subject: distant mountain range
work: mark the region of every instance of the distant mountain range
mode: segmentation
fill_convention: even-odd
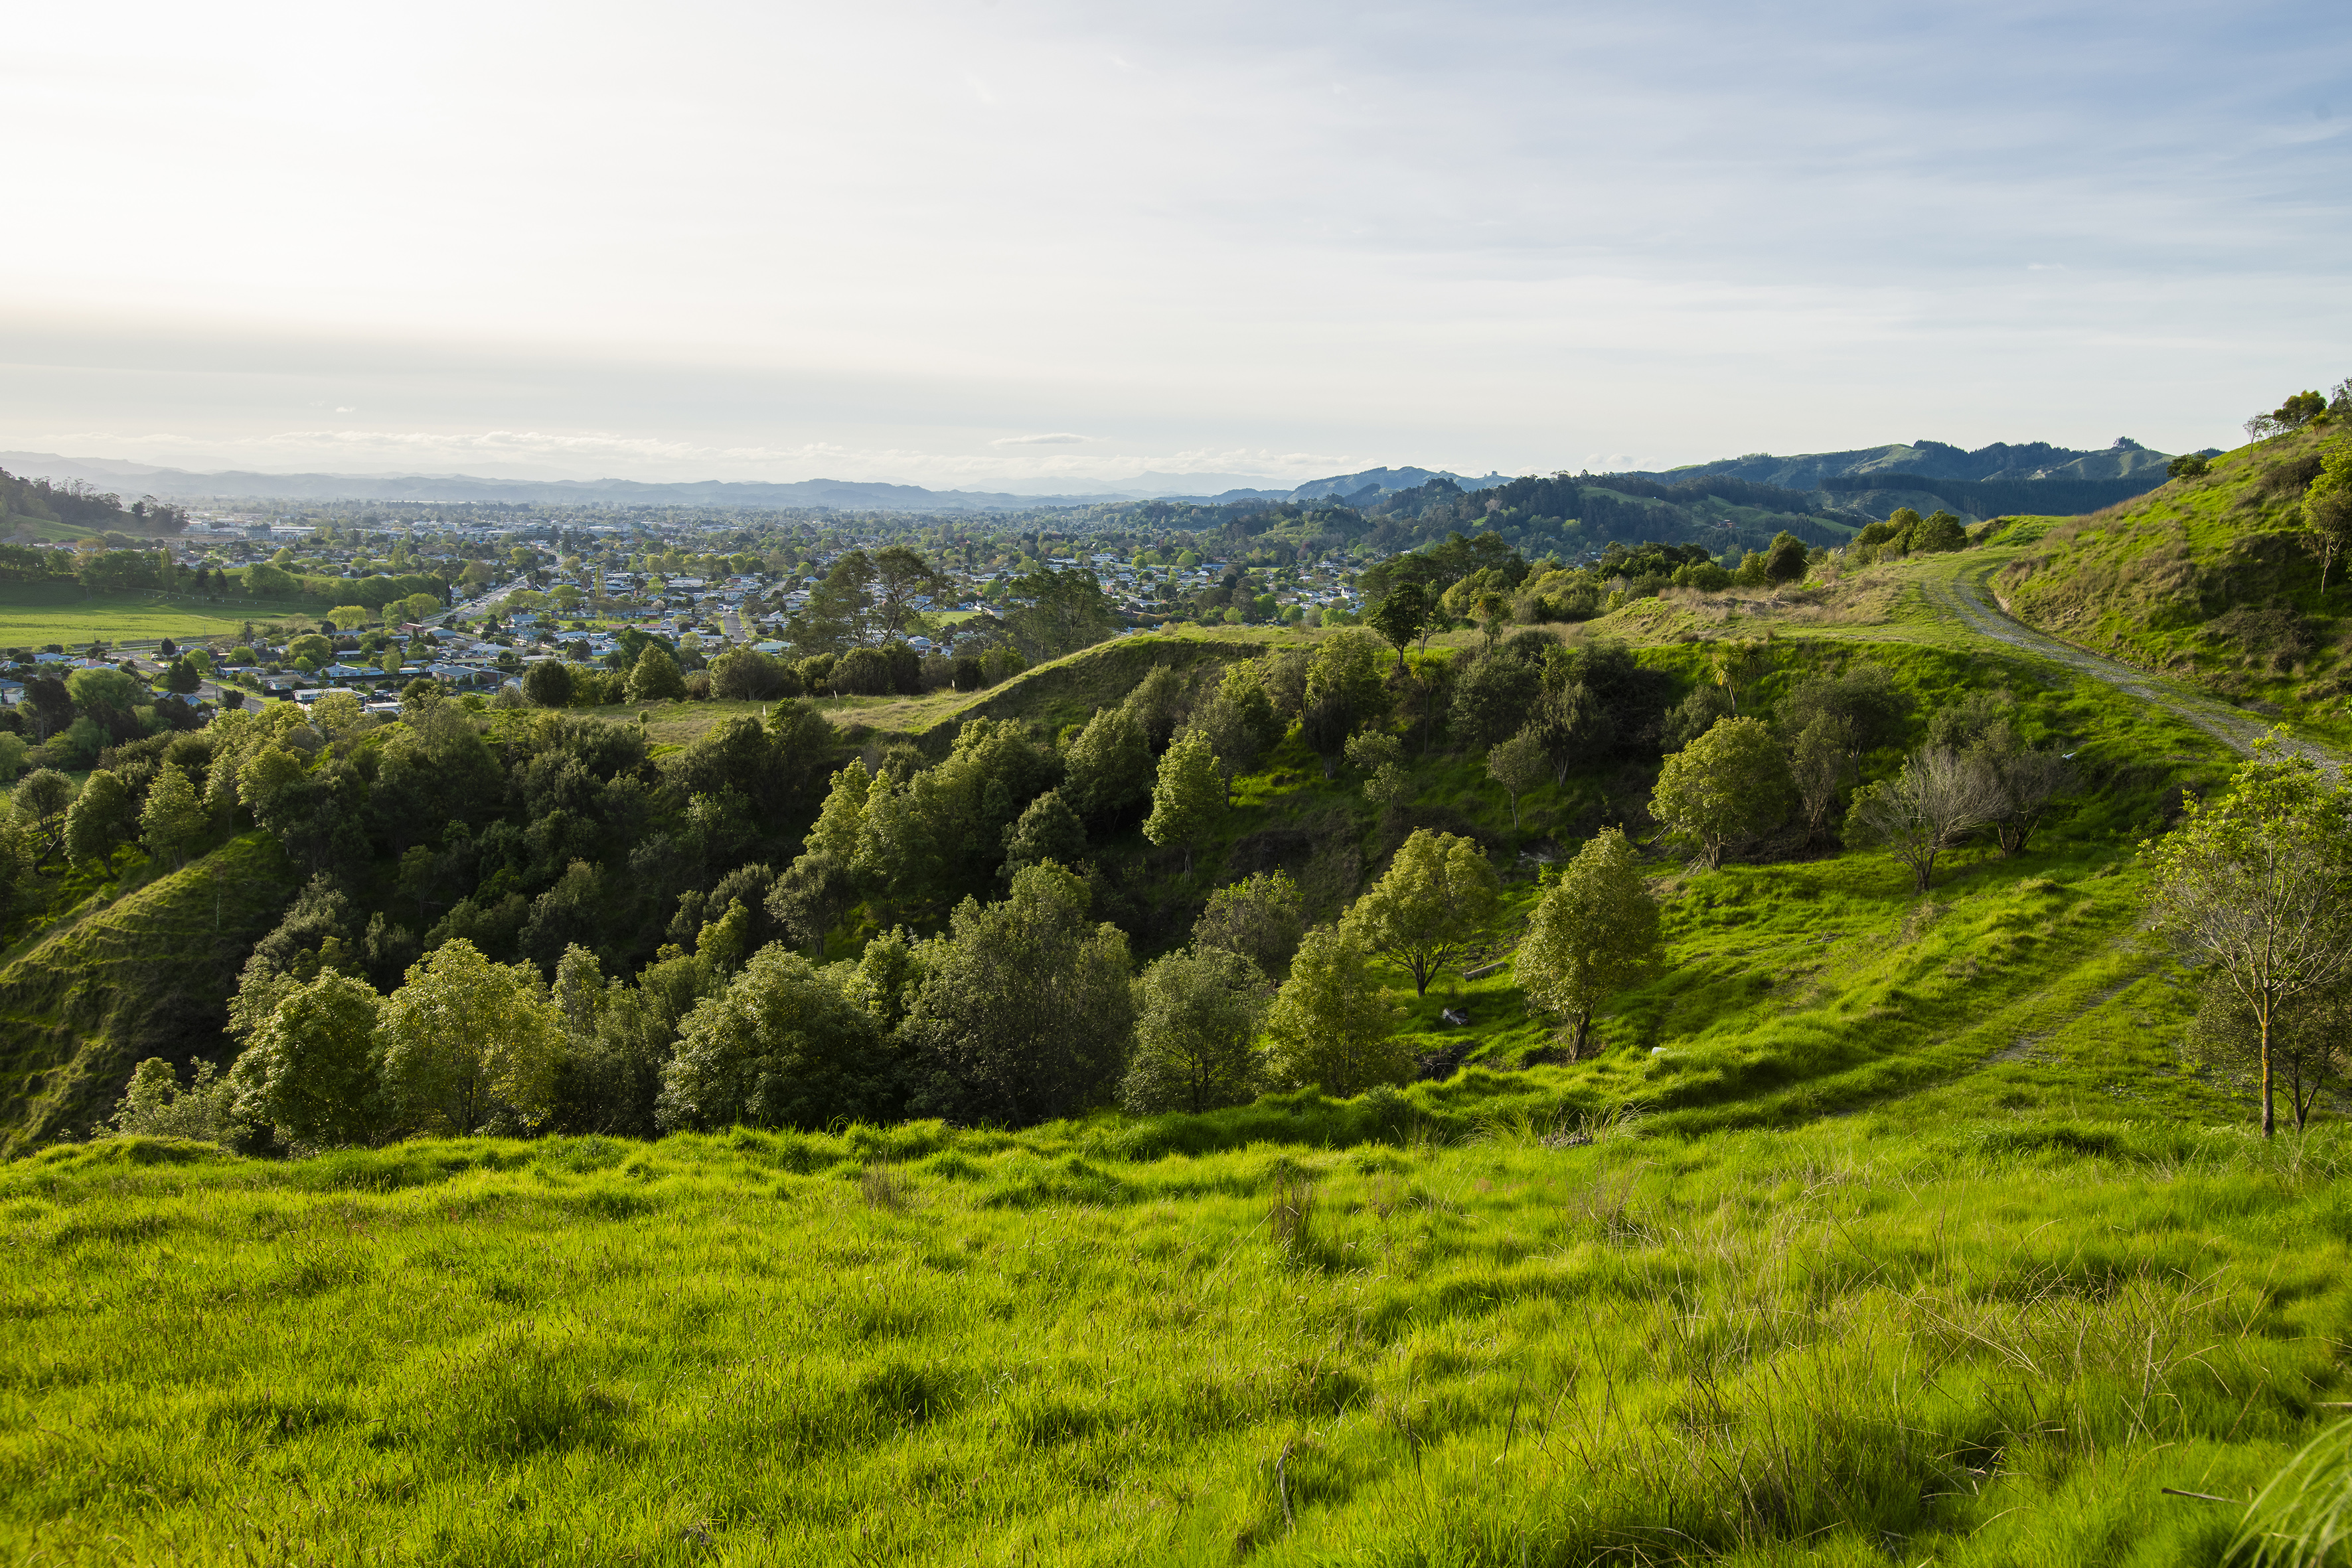
[[[2099,451],[2068,449],[2040,442],[2021,444],[1997,443],[1971,451],[1931,439],[1850,451],[1779,457],[1761,453],[1640,475],[1669,483],[1696,478],[1731,478],[1795,489],[1823,489],[1825,479],[1885,473],[1965,481],[2116,480],[2155,475],[2149,484],[2161,483],[2171,455],[2154,451],[2125,437]]]
[[[203,473],[117,459],[68,458],[53,453],[0,452],[0,468],[23,477],[80,481],[133,498],[307,502],[350,501],[840,510],[919,512],[1004,511],[1155,499],[1215,503],[1377,498],[1444,479],[1466,491],[1507,483],[1499,472],[1475,479],[1416,467],[1376,468],[1290,487],[1207,489],[1248,475],[1149,473],[1070,491],[1043,493],[1050,480],[1023,481],[1023,491],[941,490],[885,482],[818,479],[793,482],[504,479],[457,474],[268,474],[243,470]],[[1983,484],[2007,497],[2017,485],[2048,485],[2047,496],[2072,510],[2160,484],[2169,456],[2123,439],[2103,451],[2079,451],[2040,443],[1994,445],[1972,451],[1933,440],[1787,458],[1764,454],[1621,476],[1667,483],[1721,477],[1795,490],[1832,490],[1845,505],[1858,493],[1927,490],[1920,480]]]

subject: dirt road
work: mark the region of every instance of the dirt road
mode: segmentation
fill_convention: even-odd
[[[2274,721],[2130,666],[2094,654],[2025,626],[1997,606],[1985,583],[1992,565],[1967,565],[1952,574],[1923,580],[1920,590],[1931,605],[1945,610],[1978,635],[2035,655],[2108,684],[2130,697],[2169,712],[2210,735],[2241,754],[2250,753],[2254,741],[2272,732]],[[2298,737],[2285,736],[2282,743],[2291,752],[2309,756],[2334,773],[2343,766],[2347,758],[2335,749]]]

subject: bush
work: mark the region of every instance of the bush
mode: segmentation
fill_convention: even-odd
[[[664,1130],[732,1126],[820,1128],[838,1119],[885,1115],[890,1111],[876,1019],[799,954],[772,944],[761,950],[724,992],[698,1006],[684,1022],[674,1058],[664,1071],[656,1120]]]
[[[215,1079],[212,1063],[198,1063],[189,1087],[183,1090],[172,1063],[152,1057],[138,1063],[110,1126],[115,1136],[146,1136],[183,1138],[204,1142],[218,1142],[224,1128],[227,1084]]]

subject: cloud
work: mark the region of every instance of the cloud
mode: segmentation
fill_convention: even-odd
[[[1073,433],[1064,432],[1005,437],[993,440],[989,444],[995,447],[1024,447],[1086,444],[1094,438]]]

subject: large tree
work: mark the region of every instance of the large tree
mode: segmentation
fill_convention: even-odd
[[[935,595],[944,588],[947,579],[917,552],[902,545],[891,545],[877,552],[872,559],[873,574],[868,586],[871,608],[868,619],[875,634],[884,638],[901,634],[918,613],[915,599]]]
[[[1606,998],[1636,981],[1654,964],[1660,946],[1658,909],[1640,868],[1636,851],[1622,831],[1612,827],[1592,838],[1544,891],[1514,959],[1514,973],[1531,1000],[1569,1025],[1570,1059],[1582,1057],[1593,1012]]]
[[[1381,1084],[1401,1084],[1411,1079],[1412,1057],[1394,1040],[1395,1014],[1370,969],[1368,953],[1353,931],[1325,927],[1307,931],[1267,1015],[1266,1028],[1271,1048],[1270,1069],[1277,1083],[1315,1087],[1332,1096],[1351,1096]]]
[[[1143,726],[1136,713],[1123,706],[1100,709],[1068,745],[1064,795],[1083,816],[1099,822],[1109,822],[1149,797],[1153,784],[1154,763]]]
[[[1246,958],[1269,975],[1279,973],[1290,963],[1307,928],[1304,901],[1297,885],[1286,872],[1258,872],[1212,892],[1192,930],[1194,947],[1222,947]]]
[[[1418,584],[1406,584],[1391,590],[1368,614],[1364,622],[1394,648],[1397,658],[1396,673],[1402,678],[1406,671],[1405,651],[1421,636],[1432,611],[1423,593]]]
[[[1417,994],[1423,994],[1440,970],[1485,941],[1499,911],[1499,879],[1484,851],[1472,838],[1419,829],[1398,848],[1388,872],[1349,910],[1344,923],[1367,952],[1397,963],[1412,976]]]
[[[1192,713],[1192,724],[1208,736],[1230,801],[1234,776],[1254,772],[1259,758],[1282,739],[1283,725],[1265,689],[1261,668],[1255,660],[1230,667],[1211,696]]]
[[[494,1122],[520,1131],[537,1127],[552,1109],[562,1047],[562,1025],[538,973],[528,966],[491,963],[469,941],[457,938],[442,945],[408,971],[404,982],[383,1005],[381,1023],[383,1085],[399,1124],[416,1131],[463,1136]]]
[[[2265,742],[2218,799],[2188,801],[2179,826],[2144,849],[2153,879],[2152,922],[2199,971],[2206,986],[2231,996],[2252,1023],[2261,1077],[2262,1131],[2268,1138],[2275,1129],[2271,1041],[2286,1008],[2344,983],[2352,968],[2352,904],[2347,898],[2352,855],[2346,825],[2352,800],[2306,757],[2284,755]]]
[[[1727,844],[1769,830],[1786,819],[1794,791],[1787,759],[1763,722],[1751,718],[1725,718],[1665,761],[1653,795],[1652,813],[1677,837],[1697,847],[1699,859],[1709,868],[1719,867]]]
[[[1155,845],[1182,848],[1186,876],[1192,874],[1194,847],[1212,829],[1226,806],[1223,777],[1206,735],[1195,729],[1183,735],[1160,757],[1150,816],[1144,826],[1145,836]]]
[[[329,969],[286,994],[257,1030],[233,1078],[253,1089],[252,1102],[238,1107],[243,1116],[276,1126],[299,1145],[329,1146],[363,1142],[372,1139],[381,1121],[374,1058],[383,998],[363,982]]]
[[[206,815],[184,770],[166,763],[152,780],[141,816],[141,832],[151,855],[177,869],[184,865],[187,853],[204,832]]]
[[[928,951],[927,973],[901,1029],[926,1072],[918,1104],[929,1113],[1013,1127],[1080,1113],[1108,1100],[1124,1069],[1132,1015],[1127,941],[1117,926],[1092,921],[1086,881],[1055,865],[1027,866],[1013,876],[1006,899],[985,906],[969,898],[951,913],[948,936]]]
[[[656,1120],[664,1130],[733,1126],[821,1128],[838,1118],[872,1117],[892,1110],[877,1018],[799,954],[773,943],[761,950],[721,993],[704,1001],[683,1020],[674,1056],[664,1071]]]
[[[1248,960],[1224,948],[1204,947],[1173,952],[1156,962],[1139,978],[1135,1047],[1119,1098],[1129,1112],[1146,1114],[1173,1110],[1197,1112],[1247,1101],[1255,1092],[1263,1061],[1255,1040],[1265,1018],[1270,988],[1263,972]]]

